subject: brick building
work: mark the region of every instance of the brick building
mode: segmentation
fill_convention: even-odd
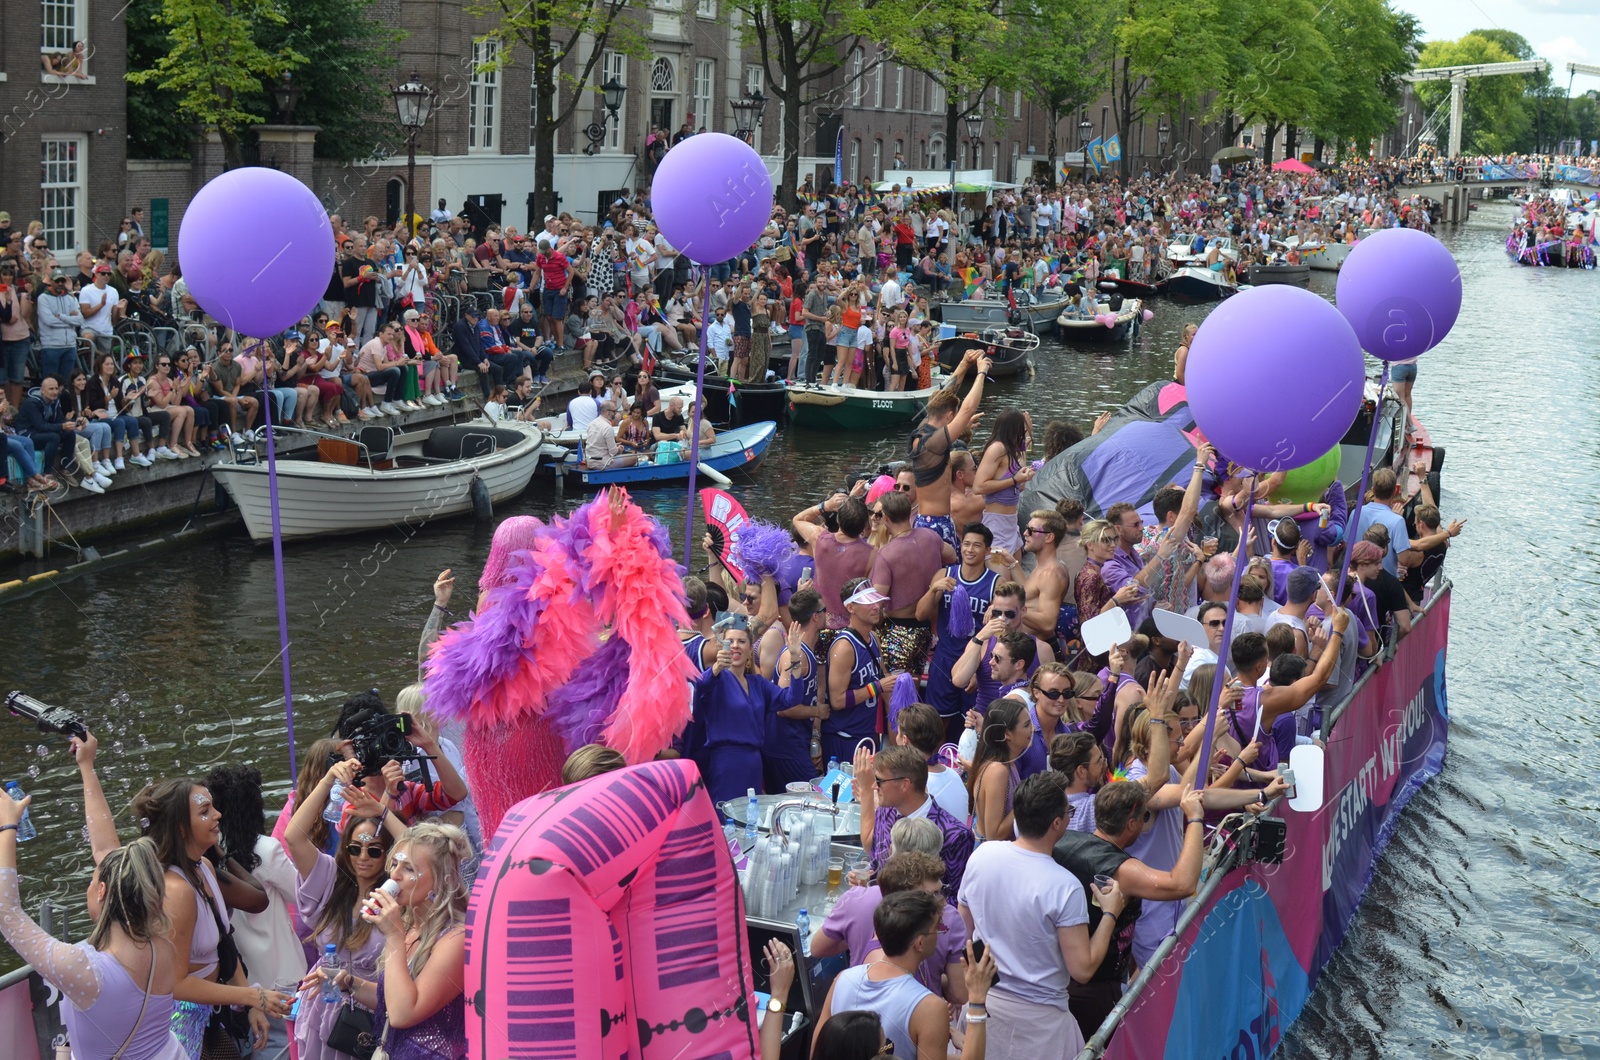
[[[113,0],[10,0],[0,6],[0,209],[11,214],[13,227],[24,231],[32,220],[43,221],[49,245],[57,259],[69,264],[76,250],[116,236],[124,211],[123,176],[126,153],[125,26],[120,18],[122,4]]]

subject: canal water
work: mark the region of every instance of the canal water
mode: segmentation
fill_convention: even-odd
[[[1594,543],[1600,524],[1600,369],[1591,340],[1599,280],[1590,273],[1516,268],[1502,250],[1511,211],[1488,205],[1446,238],[1462,264],[1466,303],[1453,335],[1421,362],[1416,409],[1446,453],[1444,515],[1469,520],[1446,568],[1456,585],[1449,679],[1453,729],[1447,768],[1412,804],[1376,875],[1356,923],[1280,1052],[1288,1057],[1600,1055],[1594,1004],[1600,917],[1595,868],[1600,819],[1592,778],[1600,711],[1586,689],[1595,673],[1583,645],[1599,617],[1600,568]],[[0,684],[81,711],[101,736],[101,772],[124,833],[134,830],[126,805],[145,781],[250,760],[269,778],[269,806],[289,788],[271,550],[250,545],[239,531],[61,585],[3,608]],[[287,547],[285,555],[299,746],[325,733],[342,699],[374,685],[389,698],[410,678],[435,575],[446,566],[458,574],[457,616],[465,616],[490,537],[470,521]],[[1202,320],[1207,309],[1162,302],[1133,345],[1096,351],[1045,346],[1033,381],[997,384],[985,402],[988,423],[1005,404],[1033,411],[1036,437],[1053,417],[1088,425],[1151,380],[1168,377],[1181,326]],[[20,722],[0,723],[0,771],[32,791],[39,839],[22,848],[25,902],[53,896],[80,917],[88,863],[76,775],[60,742],[40,739]],[[779,522],[842,483],[846,474],[899,456],[904,439],[783,429],[755,482],[734,487],[751,514]],[[497,514],[549,515],[581,504],[583,494],[539,484]],[[684,494],[658,490],[637,496],[683,542]],[[1331,296],[1333,276],[1314,273],[1314,289]]]

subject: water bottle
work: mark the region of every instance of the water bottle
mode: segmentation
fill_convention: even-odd
[[[965,729],[958,743],[958,754],[962,760],[971,762],[975,757],[978,746],[978,734],[976,729]]]
[[[824,776],[830,776],[838,773],[839,763],[837,757],[834,756],[829,758],[827,769]]]
[[[16,839],[19,843],[28,841],[37,837],[37,831],[31,820],[31,811],[24,811],[16,830]],[[5,785],[5,789],[13,800],[19,802],[26,798],[26,794],[20,785],[14,781],[7,781]]]
[[[758,834],[760,811],[759,801],[754,788],[747,788],[747,817],[745,831],[745,838],[747,843],[752,846],[755,844]]]
[[[333,824],[337,825],[342,817],[343,809],[343,785],[341,781],[335,780],[327,803],[324,808],[322,815],[324,819]]]
[[[327,1003],[338,1003],[341,999],[340,991],[335,982],[336,977],[340,970],[340,963],[337,953],[337,946],[328,943],[325,947],[321,965],[325,977],[321,983],[320,1001]]]
[[[808,958],[811,956],[811,931],[807,909],[801,908],[796,919],[796,928],[799,936],[800,948],[804,956]]]

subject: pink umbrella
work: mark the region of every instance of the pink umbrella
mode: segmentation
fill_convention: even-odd
[[[1315,172],[1313,168],[1297,159],[1287,158],[1276,163],[1272,166],[1272,170],[1293,172],[1299,174],[1310,174]]]

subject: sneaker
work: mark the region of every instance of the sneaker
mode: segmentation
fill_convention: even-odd
[[[108,487],[112,485],[112,479],[104,474],[96,473],[91,479],[103,488]]]
[[[113,471],[121,471],[126,469],[126,465],[123,457],[119,456],[115,458],[113,465]]]
[[[189,459],[194,455],[187,451],[182,445],[174,447],[170,447],[170,451],[178,458],[184,460]]]
[[[402,411],[395,403],[389,401],[385,401],[378,407],[385,415],[396,416],[400,415]]]
[[[436,407],[446,404],[445,398],[438,394],[431,394],[424,398],[426,404]]]
[[[129,462],[141,467],[148,467],[153,466],[154,462],[150,457],[144,454],[135,454],[129,458]]]
[[[364,421],[369,421],[377,417],[371,408],[363,408],[359,410],[358,418]]]
[[[450,400],[454,402],[460,402],[466,400],[466,394],[455,386],[451,386],[446,393]]]
[[[104,494],[106,489],[94,478],[85,478],[80,481],[79,485],[86,491],[97,494]]]
[[[167,446],[163,445],[156,449],[156,454],[159,459],[166,460],[177,460],[181,458]]]
[[[114,469],[108,460],[101,459],[97,459],[92,461],[97,473],[109,477],[115,474]]]

